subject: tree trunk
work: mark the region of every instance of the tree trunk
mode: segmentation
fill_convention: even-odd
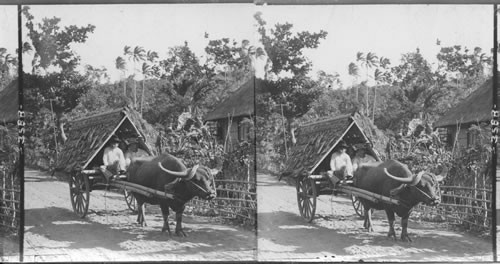
[[[373,105],[372,120],[374,122],[375,111],[376,107],[376,87],[374,87],[374,96]]]
[[[134,84],[133,89],[134,87],[133,92],[134,93],[133,100],[133,106],[134,110],[137,110],[137,93],[136,82],[134,79],[133,82]]]
[[[144,81],[143,79],[142,84],[141,100],[140,113],[142,118],[143,111],[144,95],[145,84],[144,86],[145,79]]]
[[[368,118],[370,113],[369,108],[369,97],[368,99],[369,91],[369,87],[370,86],[366,85],[366,115]]]
[[[126,86],[127,78],[125,78],[123,82],[123,95],[126,96]]]
[[[359,93],[359,87],[357,86],[355,86],[355,97],[356,103],[360,102],[358,101]]]

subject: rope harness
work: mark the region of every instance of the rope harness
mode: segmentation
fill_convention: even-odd
[[[191,169],[190,169],[188,177],[184,178],[186,179],[181,179],[181,181],[184,181],[191,184],[199,190],[203,192],[204,194],[209,195],[212,193],[198,184],[192,181],[199,167],[199,165],[197,164]],[[212,179],[212,184],[215,188],[215,181],[213,176],[212,176],[210,170],[209,173]],[[178,196],[174,195],[174,198],[183,202],[185,202],[185,200],[180,199]]]
[[[420,195],[429,201],[433,201],[432,197],[423,191],[419,188],[414,185],[408,185],[405,187],[409,189],[412,188],[418,192],[419,194]],[[401,205],[407,208],[412,208],[407,203],[400,199],[399,200],[401,204]]]

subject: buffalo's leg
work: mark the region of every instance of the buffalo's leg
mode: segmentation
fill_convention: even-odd
[[[176,212],[176,229],[175,231],[176,235],[181,236],[187,237],[185,236],[187,236],[182,229],[182,214],[184,210],[184,208],[180,209],[182,210]]]
[[[392,238],[396,239],[396,235],[394,227],[395,217],[395,213],[391,210],[385,210],[386,212],[389,224],[389,231],[387,236],[390,238],[390,237],[394,237]]]
[[[137,216],[137,220],[136,220],[138,224],[142,224],[143,219],[142,218],[142,206],[143,202],[141,200],[137,199],[137,209],[138,213]]]
[[[368,232],[372,232],[373,231],[372,222],[371,212],[370,208],[366,207],[364,207],[365,216],[364,227]]]
[[[145,205],[144,201],[138,200],[137,199],[138,213],[137,221],[141,226],[142,227],[147,226],[145,219]]]
[[[409,236],[407,231],[409,215],[411,213],[408,213],[408,214],[403,217],[402,216],[401,223],[402,227],[401,240],[407,242],[412,242],[412,241]]]
[[[168,231],[169,235],[171,235],[171,232],[169,226],[168,219],[169,213],[169,209],[168,205],[162,203],[160,206],[162,212],[163,220],[164,221],[163,224],[162,232]]]

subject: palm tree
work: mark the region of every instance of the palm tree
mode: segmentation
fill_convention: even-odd
[[[124,49],[124,55],[128,56],[130,61],[131,60],[132,60],[134,65],[133,68],[133,74],[135,78],[135,75],[137,70],[136,67],[136,63],[140,61],[144,60],[145,54],[146,56],[145,51],[143,47],[137,46],[132,50],[130,46],[125,46]],[[136,82],[134,78],[134,85],[133,89],[134,95],[134,101],[133,99],[134,105],[134,109],[137,109],[137,91]]]
[[[143,109],[144,99],[144,95],[145,85],[144,85],[146,78],[152,75],[153,71],[152,67],[146,62],[145,61],[142,65],[142,73],[144,77],[142,81],[142,85],[141,100],[140,112],[142,117]]]
[[[376,87],[380,84],[384,82],[386,77],[385,73],[381,71],[381,70],[377,68],[374,73],[374,79],[376,83],[376,84],[373,89],[374,91],[373,109],[372,114],[372,121],[374,121],[375,112],[376,106]]]
[[[359,69],[357,65],[353,62],[351,62],[348,67],[348,71],[349,75],[353,77],[353,86],[359,75]],[[357,84],[355,88],[356,90],[356,95],[355,97],[357,103],[358,101],[358,88]]]
[[[374,53],[372,52],[368,52],[366,56],[365,64],[366,70],[367,81],[368,83],[369,73],[369,69],[373,68],[373,67],[378,65],[379,61],[377,60],[379,60],[378,56]],[[368,95],[369,87],[367,84],[366,88],[367,92],[366,101],[366,113],[368,117],[369,115],[369,102]]]
[[[158,53],[150,50],[150,51],[147,52],[146,57],[147,61],[151,63],[148,64],[150,67],[151,68],[148,76],[154,76],[158,78],[162,77],[161,76],[161,73],[160,62],[158,61],[159,57]]]
[[[359,66],[365,66],[366,69],[366,59],[367,59],[364,53],[362,52],[357,52],[356,57],[356,62],[357,62]],[[366,84],[366,80],[363,82],[362,82],[365,86]],[[367,76],[367,72],[365,72],[365,76]],[[367,98],[368,94],[368,92],[366,95]]]
[[[90,65],[85,65],[85,70],[87,73],[89,79],[93,82],[98,83],[102,83],[103,81],[108,79],[107,69],[105,67],[97,68],[96,68]]]
[[[156,63],[156,61],[159,57],[157,52],[153,51],[151,51],[151,50],[147,52],[145,56],[146,56],[147,60],[148,61],[152,63]]]
[[[382,68],[384,69],[388,69],[388,65],[390,65],[391,64],[389,59],[382,56],[379,59],[378,65]]]
[[[115,65],[116,69],[120,70],[123,74],[124,78],[123,85],[123,93],[126,97],[126,80],[127,82],[126,73],[126,61],[120,56],[118,56],[115,61]]]

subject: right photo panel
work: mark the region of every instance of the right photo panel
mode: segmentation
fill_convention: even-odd
[[[258,242],[257,257],[259,261],[399,261],[449,262],[454,261],[493,261],[493,193],[494,171],[492,167],[491,122],[493,78],[493,39],[494,5],[295,5],[283,6],[259,5],[255,14],[256,37],[255,82]]]

